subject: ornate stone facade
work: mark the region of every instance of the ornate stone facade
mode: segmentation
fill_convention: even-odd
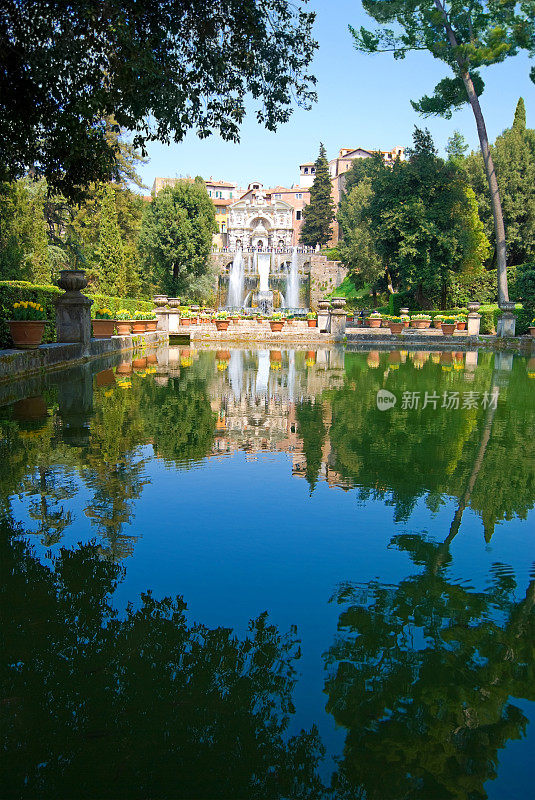
[[[269,248],[290,249],[292,244],[293,224],[293,209],[291,205],[282,200],[267,200],[262,191],[257,191],[250,197],[246,197],[230,205],[228,212],[228,243],[230,250],[241,248],[245,251],[253,247],[258,250],[265,250]]]

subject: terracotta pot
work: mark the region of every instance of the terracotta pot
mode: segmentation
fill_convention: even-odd
[[[96,387],[104,387],[115,384],[115,377],[113,369],[109,368],[100,372],[96,374]]]
[[[312,328],[317,326],[317,320],[315,319],[308,319],[307,322],[309,328]]]
[[[131,322],[127,320],[117,320],[115,324],[116,324],[117,334],[121,336],[129,335],[131,332]]]
[[[433,324],[434,328],[439,329],[442,327],[442,321],[440,320],[433,320]]]
[[[466,322],[460,321],[459,320],[456,324],[457,331],[458,330],[466,330]]]
[[[314,361],[315,363],[316,357],[316,351],[312,350],[310,350],[306,352],[306,360],[309,361]]]
[[[428,320],[411,320],[411,327],[421,330],[422,329],[426,329],[430,327],[430,321]]]
[[[388,358],[388,362],[390,365],[394,365],[402,363],[401,362],[401,354],[399,351],[395,350],[390,352]]]
[[[146,323],[146,331],[149,332],[155,332],[157,329],[157,320],[147,320]]]
[[[180,320],[180,325],[182,326],[186,326],[191,324],[191,318],[185,317],[181,317]]]
[[[44,333],[45,325],[45,321],[29,320],[13,320],[9,322],[10,330],[13,341],[15,347],[21,349],[36,349],[41,343]]]
[[[94,338],[98,339],[102,339],[109,338],[113,335],[115,326],[115,320],[101,319],[92,319],[93,334]]]
[[[216,353],[216,360],[230,360],[230,351],[226,350],[217,350]]]
[[[121,362],[116,368],[116,374],[123,375],[127,375],[132,373],[132,363],[130,362]]]
[[[403,323],[404,327],[407,328],[408,328],[410,324],[410,320],[404,320]]]
[[[366,323],[367,327],[373,328],[377,328],[381,327],[381,322],[383,321],[379,318],[368,318],[370,317],[366,318]]]
[[[443,334],[448,336],[453,335],[454,332],[456,328],[456,324],[454,323],[448,324],[442,323],[442,330]]]
[[[181,348],[180,351],[180,357],[185,358],[189,358],[191,355],[191,348]]]
[[[404,328],[404,323],[402,322],[397,323],[391,322],[390,321],[389,326],[390,330],[392,334],[401,334]]]
[[[155,354],[151,354],[147,356],[147,364],[157,364],[157,355]]]
[[[284,325],[284,321],[282,320],[278,321],[274,321],[270,320],[269,322],[271,329],[272,332],[281,332]]]
[[[529,335],[533,337],[535,337],[535,326],[531,326],[527,329],[529,330]]]
[[[447,366],[452,364],[454,355],[452,352],[443,352],[440,356],[440,364],[445,365]]]
[[[380,356],[378,351],[370,351],[367,357],[367,365],[372,368],[377,368],[380,364]]]
[[[389,320],[385,319],[382,319],[381,322],[381,327],[386,328],[388,328],[390,325]]]
[[[216,320],[216,327],[218,331],[225,331],[228,329],[229,325],[229,320]]]
[[[197,318],[196,316],[192,316],[190,320],[190,324],[192,325],[196,325],[197,323]]]
[[[145,328],[146,322],[143,320],[132,320],[132,333],[135,334],[145,333]]]
[[[279,362],[282,361],[282,352],[280,351],[270,351],[270,361],[274,362],[275,361]]]
[[[145,357],[138,357],[140,358],[133,359],[132,364],[133,369],[142,369],[146,367],[147,365],[147,358]]]

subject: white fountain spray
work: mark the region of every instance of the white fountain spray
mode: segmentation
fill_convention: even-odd
[[[299,282],[298,265],[297,248],[294,246],[292,253],[289,275],[287,281],[286,306],[291,309],[295,309],[299,307]]]
[[[227,302],[227,307],[239,308],[242,304],[244,281],[244,264],[242,252],[240,248],[235,254],[231,267],[229,281],[229,286]]]

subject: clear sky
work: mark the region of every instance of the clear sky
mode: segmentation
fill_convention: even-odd
[[[448,120],[434,117],[424,119],[411,109],[410,100],[432,92],[437,81],[449,74],[447,67],[427,53],[416,53],[396,62],[391,54],[361,55],[354,50],[347,25],[374,27],[374,22],[363,12],[360,0],[309,0],[308,9],[316,11],[315,37],[320,44],[311,71],[317,78],[318,103],[308,112],[296,108],[289,121],[273,134],[256,123],[253,102],[243,127],[239,144],[225,143],[216,135],[200,141],[192,131],[182,143],[168,146],[157,143],[149,145],[150,162],[141,169],[143,180],[151,188],[155,176],[177,177],[187,175],[234,181],[243,186],[257,179],[269,187],[279,184],[289,186],[299,181],[299,163],[317,158],[320,140],[324,142],[329,158],[335,157],[341,147],[359,147],[390,150],[394,145],[410,145],[414,124],[429,128],[439,149],[443,151],[449,137],[456,128],[461,131],[472,148],[478,147],[474,117],[468,105]],[[523,55],[482,71],[486,86],[481,101],[491,142],[505,128],[510,126],[518,97],[523,95],[526,105],[528,125],[535,128],[535,85],[529,79],[530,61]]]

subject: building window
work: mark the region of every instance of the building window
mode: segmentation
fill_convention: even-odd
[[[296,213],[296,220],[301,220],[302,216],[302,214],[301,210],[297,210]]]
[[[308,167],[305,167],[304,170],[304,174],[308,174]]]
[[[230,199],[234,198],[233,197],[233,193],[231,191],[230,193]]]
[[[281,194],[277,193],[273,195],[273,198],[276,199],[281,199]]]
[[[295,196],[296,199],[302,199],[302,193],[296,193]]]
[[[209,196],[212,197],[212,193],[210,189],[209,194]]]
[[[312,167],[311,169],[311,173],[314,174],[315,172],[315,167]]]

